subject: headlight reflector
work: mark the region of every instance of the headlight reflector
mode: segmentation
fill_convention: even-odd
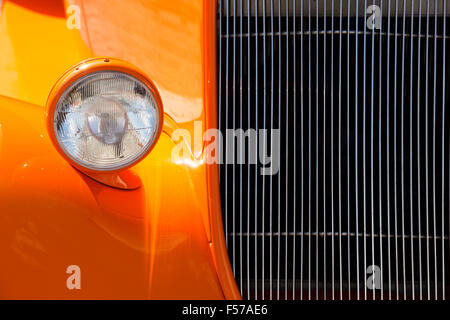
[[[119,71],[103,70],[87,74],[75,80],[61,95],[55,107],[53,115],[53,131],[56,139],[64,154],[81,167],[97,171],[110,171],[128,167],[145,155],[154,143],[160,130],[160,112],[158,103],[152,91],[147,85],[132,75]]]

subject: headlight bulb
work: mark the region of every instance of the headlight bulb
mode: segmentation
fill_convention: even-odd
[[[89,99],[84,103],[86,106],[86,119],[90,132],[101,142],[107,145],[110,145],[120,143],[125,133],[126,128],[128,124],[128,119],[125,111],[121,104],[112,99],[101,97],[94,97]]]

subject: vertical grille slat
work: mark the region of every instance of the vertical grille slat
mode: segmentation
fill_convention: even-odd
[[[386,165],[386,170],[387,208],[387,231],[390,235],[391,217],[390,215],[391,211],[391,205],[390,182],[390,165]],[[387,159],[390,159],[390,112],[390,100],[388,97],[386,100],[386,124],[387,122],[386,128],[387,132],[386,147]],[[392,298],[392,284],[391,277],[392,279],[391,266],[392,266],[391,259],[391,247],[390,238],[388,238],[388,297],[390,301]],[[388,37],[387,42],[387,65],[386,74],[389,74],[391,72],[390,67],[390,37]],[[387,85],[386,87],[387,95],[389,98],[390,92],[390,84],[389,82],[390,78],[388,75],[387,80]],[[390,32],[390,27],[391,23],[390,10],[388,10],[388,35]],[[388,0],[388,7],[391,8],[391,0]]]
[[[289,115],[290,111],[289,96],[289,86],[286,86],[286,114],[285,118],[286,128],[285,132],[286,136],[286,159],[285,163],[286,169],[285,179],[286,179],[284,192],[286,193],[284,198],[285,208],[285,217],[284,228],[286,235],[284,245],[284,299],[287,300],[288,296],[288,245],[289,241],[288,234],[289,231],[288,226],[289,217],[288,212],[288,207],[289,199],[288,195],[289,189],[289,161],[288,161],[290,152],[289,151],[289,136],[290,132],[289,127]],[[289,0],[286,3],[286,83],[289,83]]]
[[[236,185],[235,181],[236,177],[236,166],[232,166],[232,227],[233,233],[236,234]],[[233,37],[233,67],[232,96],[232,100],[233,106],[237,106],[236,101],[236,74],[238,70],[236,63],[236,37]],[[233,243],[232,247],[233,265],[233,271],[236,277],[236,237],[234,237],[232,243]],[[236,25],[237,13],[236,9],[237,5],[236,1],[233,1],[233,34],[237,35]],[[236,120],[236,114],[241,108],[239,107],[232,110],[232,121],[233,127],[237,127]],[[240,276],[240,284],[242,284],[242,276]]]
[[[330,106],[331,134],[330,138],[331,168],[331,218],[331,231],[334,235],[334,219],[335,214],[334,201],[334,137],[334,101],[333,97],[334,93],[334,80],[333,76],[334,70],[334,59],[331,59],[331,68],[330,91],[331,98],[330,101]],[[332,266],[331,275],[331,294],[332,300],[334,300],[335,288],[335,264],[334,266],[335,258],[335,237],[333,236],[331,239],[331,262]],[[331,3],[332,12],[331,21],[331,28],[332,34],[334,33],[334,1],[332,0]],[[331,52],[334,52],[334,36],[332,35],[331,38]]]
[[[412,209],[414,205],[413,202],[413,181],[413,155],[412,151],[413,145],[413,129],[412,131],[413,115],[412,111],[413,109],[412,99],[413,93],[413,78],[414,77],[410,76],[410,86],[409,90],[410,108],[410,118],[409,116],[410,124],[409,136],[410,146],[410,183],[409,182],[410,188],[409,190],[410,194],[410,235],[413,236],[413,211]],[[415,283],[414,260],[414,242],[411,236],[410,246],[411,244],[411,269],[412,283]],[[413,73],[413,50],[414,46],[413,37],[411,36],[410,51],[410,75],[414,74]],[[411,34],[412,36],[414,29],[414,19],[411,19]],[[416,287],[412,286],[412,299],[415,299],[415,288]],[[411,6],[411,14],[413,14],[414,8],[414,0]]]
[[[242,35],[243,19],[239,19],[240,24],[239,33],[240,31],[239,46],[239,104],[240,108],[239,109],[240,127],[243,127],[243,108],[244,110],[242,93],[243,87],[243,74],[242,70],[243,66],[242,51]],[[242,222],[243,216],[242,205],[243,207],[242,194],[243,190],[242,185],[242,169],[239,169],[239,205],[239,226],[240,234],[242,234]],[[239,236],[239,251],[240,257],[239,272],[241,276],[240,279],[240,287],[243,288],[243,281],[244,277],[243,272],[243,255],[242,257],[243,249],[243,238]],[[242,7],[244,2],[240,1],[240,9],[239,16],[242,17],[243,15],[243,11]],[[242,164],[242,146],[241,144],[240,158]]]
[[[447,299],[449,289],[450,225],[450,114],[448,49],[446,43],[450,34],[448,20],[449,0],[217,0],[218,117],[223,146],[219,176],[226,243],[233,273],[243,298],[248,299],[362,300],[373,299]]]
[[[434,22],[434,48],[433,52],[434,56],[433,60],[434,64],[433,73],[434,84],[433,89],[433,153],[432,151],[433,157],[433,226],[434,264],[434,269],[435,283],[434,287],[435,291],[435,298],[438,299],[437,284],[437,258],[436,251],[437,253],[436,240],[436,178],[436,77],[437,68],[436,70],[436,64],[437,56],[436,58],[437,44],[437,1],[435,0],[434,3],[435,10],[434,11],[435,15]]]
[[[359,19],[356,19],[356,25],[355,48],[355,54],[356,58],[355,69],[355,116],[355,137],[354,139],[355,151],[355,208],[356,224],[355,222],[356,230],[356,234],[359,234],[359,205],[358,166],[358,102],[358,51],[358,31]],[[356,237],[356,250],[355,254],[357,274],[356,286],[357,296],[357,300],[360,300],[360,278],[359,271],[360,273],[359,250],[359,237]],[[356,1],[356,12],[359,12],[359,1]]]
[[[274,8],[273,4],[274,0],[270,0],[270,29],[271,33],[270,40],[271,57],[270,82],[270,117],[269,115],[270,123],[270,129],[273,129],[274,117],[274,59],[275,61],[274,52],[274,39],[275,35],[274,24]],[[273,188],[273,176],[269,176],[269,196],[270,194],[269,203],[269,227],[270,231],[269,240],[269,295],[271,301],[273,297],[273,230]],[[273,143],[273,138],[270,134],[270,151],[272,151]]]
[[[326,130],[326,81],[327,77],[326,72],[327,68],[326,67],[327,55],[326,51],[327,43],[326,44],[327,35],[328,34],[324,33],[323,46],[324,47],[323,54],[323,113],[323,160],[323,194],[326,195],[326,188],[327,182],[326,176],[327,172],[326,167],[326,135],[327,137]],[[326,227],[326,213],[327,209],[326,202],[326,197],[323,197],[323,232],[324,236],[323,243],[323,256],[324,260],[323,279],[324,279],[323,284],[324,285],[323,296],[326,301],[327,298],[327,285],[328,287],[326,269],[327,263],[326,248],[327,250]],[[327,22],[326,15],[327,1],[325,0],[323,7],[324,7],[323,14],[324,31],[327,30]]]
[[[225,102],[226,106],[225,115],[225,128],[229,127],[228,117],[229,115],[229,74],[228,76],[229,68],[229,64],[228,59],[229,50],[229,2],[226,11],[226,51],[225,55],[226,59],[225,84],[226,84],[225,95]],[[225,234],[227,235],[229,234],[228,227],[228,201],[224,201],[224,211],[225,219],[226,223],[224,224],[225,230]],[[224,177],[225,183],[224,181],[225,189],[225,197],[227,196],[228,190],[228,166],[224,167],[225,172]],[[226,236],[226,245],[228,248],[228,236]],[[221,121],[219,125],[223,123]],[[234,268],[233,271],[234,273]]]
[[[258,168],[259,167],[255,166],[255,207],[254,211],[255,215],[255,223],[254,227],[255,233],[256,235],[258,231],[258,193],[259,188],[258,179]],[[259,298],[258,292],[258,237],[255,236],[255,270],[254,283],[255,291],[254,298],[257,299]],[[255,73],[255,104],[257,107],[259,102],[258,89],[259,85],[258,78],[258,68],[256,68]],[[255,30],[258,35],[258,28],[259,4],[259,0],[255,0],[255,13],[256,17]],[[258,37],[256,37],[255,42],[255,58],[256,66],[259,66],[258,59]],[[259,108],[255,108],[255,128],[257,132],[259,128],[258,123],[259,122],[258,113]],[[255,148],[255,153],[258,153],[258,146],[256,143]]]
[[[379,98],[379,111],[378,118],[379,116],[378,129],[378,163],[379,191],[379,233],[382,234],[383,232],[383,209],[382,178],[383,177],[382,172],[382,118],[383,114],[382,111],[383,109],[382,100],[383,99]],[[379,38],[379,90],[378,94],[381,98],[382,94],[383,74],[383,53],[382,49],[383,47],[382,42],[383,38],[380,33]],[[383,242],[381,236],[379,240],[380,260],[380,265],[382,271],[384,267],[383,260]],[[381,282],[380,295],[380,299],[383,300],[384,298],[384,284],[385,283]],[[380,11],[383,12],[384,6],[383,0],[380,0]],[[383,29],[383,21],[381,21],[381,29]],[[412,154],[411,157],[412,160]]]
[[[426,117],[425,115],[425,136],[426,134],[425,143],[425,166],[426,176],[425,180],[426,188],[425,186],[426,192],[426,236],[429,240],[429,205],[428,168],[429,168],[428,161],[428,153],[429,149],[428,144],[428,107],[425,110]],[[430,299],[430,274],[429,241],[426,241],[426,250],[427,282],[427,298]],[[426,41],[426,68],[425,75],[428,79],[429,74],[428,71],[429,61],[428,57],[429,51],[429,40],[427,37]],[[427,0],[426,13],[426,33],[428,37],[429,34],[429,14],[430,16],[429,0]],[[425,96],[425,102],[428,103],[428,81],[425,81],[426,85]]]
[[[343,279],[342,272],[343,274],[342,261],[342,199],[342,184],[341,155],[342,143],[341,145],[342,137],[342,129],[341,131],[342,123],[342,97],[341,99],[342,91],[342,0],[340,0],[339,3],[339,76],[338,80],[339,84],[339,88],[338,92],[339,96],[338,108],[339,112],[338,131],[338,169],[339,185],[338,198],[339,208],[338,206],[339,218],[338,224],[339,228],[339,260],[339,299],[342,300],[343,296]]]
[[[406,266],[405,243],[405,191],[404,184],[405,186],[404,167],[404,107],[405,85],[405,45],[406,23],[406,9],[405,0],[403,0],[403,17],[402,28],[403,26],[402,35],[402,56],[401,54],[402,60],[401,71],[402,75],[401,90],[401,113],[400,117],[401,121],[401,162],[401,206],[402,210],[401,221],[402,243],[402,253],[403,275],[403,295],[406,300]]]
[[[293,40],[293,45],[294,81],[293,92],[294,128],[294,163],[294,187],[293,185],[294,194],[295,196],[297,189],[297,129],[296,131],[297,125],[297,71],[296,62],[297,52],[295,35],[297,31],[295,14],[296,10],[296,2],[297,1],[293,0],[293,27],[294,31]],[[293,197],[293,212],[296,214],[293,214],[293,227],[294,235],[293,239],[292,270],[292,296],[294,300],[296,297],[295,291],[296,289],[296,248],[297,250],[296,241],[296,226],[297,208],[298,210],[297,201],[297,197]],[[303,20],[303,4],[301,7],[301,30],[303,30],[302,24]],[[303,87],[302,81],[300,79],[300,86]],[[301,52],[301,57],[300,61],[303,61],[303,57]],[[303,36],[300,38],[303,39]],[[303,194],[302,189],[301,192]]]
[[[278,52],[278,106],[282,105],[281,104],[281,58],[282,52],[281,35],[282,37],[281,28],[281,1],[279,0],[278,1]],[[280,264],[281,256],[280,258],[281,246],[281,235],[277,239],[277,252],[278,256],[277,261],[277,300],[281,299],[280,298]],[[281,234],[281,212],[280,207],[281,203],[280,199],[281,185],[281,174],[278,174],[277,196],[278,196],[277,202],[278,210],[278,222],[277,220],[278,228],[278,233]],[[278,128],[281,129],[281,108],[278,108]],[[279,135],[278,142],[281,148],[281,135]],[[283,148],[285,152],[287,151]]]
[[[346,150],[347,162],[347,200],[347,230],[348,234],[347,241],[347,265],[348,295],[348,299],[351,299],[352,294],[351,281],[351,252],[350,237],[351,227],[350,214],[351,210],[350,193],[350,161],[347,159],[350,159],[350,93],[350,23],[351,19],[350,12],[351,8],[350,4],[350,0],[348,0],[347,4],[348,8],[347,15],[347,66],[346,70],[347,86],[347,110],[346,114],[347,128],[346,140],[347,144]]]
[[[396,299],[399,300],[399,267],[398,240],[397,236],[398,228],[398,206],[397,169],[397,153],[395,152],[397,149],[397,60],[398,54],[397,37],[395,40],[394,67],[395,71],[394,82],[394,111],[393,109],[394,117],[394,218],[395,240],[395,270],[396,286],[395,284],[396,292]],[[398,0],[395,0],[395,34],[398,35]]]
[[[300,253],[300,299],[303,299],[303,239],[304,235],[303,235],[304,193],[304,183],[303,179],[304,175],[304,159],[303,157],[304,151],[304,101],[303,90],[301,88],[300,90],[300,143],[301,171],[300,176],[301,180],[300,193],[300,228],[301,232]],[[301,31],[300,40],[301,41],[300,46],[300,88],[304,87],[303,78],[303,62],[304,48],[303,44],[304,40],[303,27],[303,17],[304,19],[303,10],[303,2],[301,5],[301,12],[302,10],[300,26]],[[295,216],[298,214],[295,212]],[[296,278],[294,282],[295,285]],[[296,20],[294,17],[294,21]]]
[[[417,221],[421,222],[421,199],[420,195],[421,189],[421,175],[420,162],[421,164],[420,152],[418,152],[417,160],[418,166],[417,165],[418,170],[417,189],[418,201],[417,206],[419,208],[418,213],[418,219]],[[421,135],[420,116],[420,100],[421,102],[420,94],[420,90],[417,90],[417,151],[421,150],[420,135]],[[422,277],[422,243],[420,240],[418,244],[419,246],[419,298],[421,299],[423,298]],[[418,52],[419,52],[417,60],[417,87],[420,88],[420,74],[421,70],[420,65],[420,49],[421,41],[419,37],[418,42]],[[423,3],[419,2],[419,16],[421,16],[422,10],[422,4]],[[422,224],[418,223],[418,233],[421,237],[421,225]],[[419,35],[421,32],[421,19],[419,19]]]
[[[315,270],[316,274],[316,280],[315,284],[316,292],[315,297],[317,301],[319,298],[319,290],[317,289],[319,286],[319,182],[318,184],[319,178],[319,120],[319,79],[318,75],[319,73],[319,32],[319,14],[318,16],[319,9],[319,5],[316,1],[316,55],[315,59],[316,84],[316,112],[315,116],[316,120],[315,122],[316,130],[315,128],[316,152],[316,190],[315,194],[316,198],[316,216],[315,214],[316,222],[316,241],[315,245],[316,251],[315,250],[316,260],[315,258],[316,268]],[[309,1],[310,8],[309,13],[310,18],[311,16],[311,5]],[[310,27],[310,31],[312,30]]]
[[[248,37],[247,50],[247,99],[247,110],[248,128],[252,127],[251,126],[251,96],[250,92],[251,88],[251,70],[249,61],[250,61],[251,48],[250,41],[250,37]],[[250,173],[250,164],[248,164],[247,169],[247,233],[250,233],[250,223],[251,215],[250,202],[251,196]],[[247,237],[247,273],[247,299],[250,300],[250,281],[251,277],[250,270],[250,237]],[[247,19],[247,32],[250,33],[251,31],[251,23],[250,19],[251,15],[251,0],[247,0],[247,6],[248,10]],[[251,146],[248,147],[249,152],[254,152],[254,150],[251,150]]]
[[[444,175],[445,169],[445,117],[446,113],[445,102],[446,85],[445,87],[446,53],[446,1],[444,1],[443,6],[444,19],[443,26],[443,47],[442,66],[443,64],[442,81],[443,86],[442,95],[442,156],[441,160],[442,164],[441,170],[442,174],[442,200],[441,207],[442,213],[441,220],[442,228],[441,232],[442,240],[441,250],[442,266],[442,289],[443,299],[446,300],[445,275],[445,243],[444,239],[445,233],[445,173]],[[450,174],[450,165],[449,167],[449,176]],[[450,204],[448,209],[450,211]],[[449,185],[450,183],[450,177],[449,179]],[[450,199],[450,195],[448,198]]]
[[[218,22],[219,28],[219,34],[222,35],[223,33],[222,27],[223,5],[221,1],[220,3],[219,1],[217,11],[218,9],[219,15],[218,13],[219,18]],[[218,65],[221,66],[223,65],[222,41],[218,41]],[[222,123],[223,114],[222,99],[218,99],[218,123]],[[223,72],[222,68],[218,68],[218,92],[222,92],[222,76]],[[219,171],[219,180],[221,176],[221,167],[220,165],[218,169]]]
[[[371,234],[371,265],[375,265],[375,253],[374,224],[374,165],[374,84],[375,79],[374,74],[374,61],[375,39],[375,28],[371,32],[371,81],[370,104],[371,105],[370,112],[370,171],[370,210],[371,214],[370,218],[371,220],[370,224]],[[375,299],[375,288],[372,288],[372,298]]]
[[[267,74],[266,51],[266,24],[265,20],[266,16],[266,0],[263,0],[263,55],[264,77],[263,85],[264,91],[263,108],[264,112],[263,117],[263,129],[264,141],[267,141],[266,126],[266,119],[267,93],[266,86]],[[266,263],[264,258],[265,252],[265,237],[262,237],[262,276],[261,280],[262,284],[262,298],[264,301],[265,295],[265,272],[264,268]],[[264,215],[262,215],[262,232],[264,235],[265,229],[265,217],[266,213],[265,206],[265,175],[263,175],[262,193],[263,197],[262,202],[262,212],[264,212]],[[266,154],[266,145],[267,144],[263,143],[263,154]],[[268,262],[271,263],[271,261]]]
[[[288,190],[289,192],[288,186],[290,181],[289,176],[289,170],[290,168],[288,159],[290,154],[289,149],[289,136],[290,132],[289,119],[290,110],[289,91],[289,87],[290,86],[286,85],[286,107],[287,107],[285,119],[286,127],[286,144],[287,148],[286,155],[286,162],[285,160],[286,171],[285,202],[285,230],[286,234],[285,239],[285,271],[284,275],[285,281],[284,285],[285,287],[285,300],[289,299],[288,298],[288,240],[289,242],[288,233],[288,223],[289,221],[288,208],[287,204],[289,203]],[[289,1],[287,1],[286,6],[286,33],[287,31],[286,38],[286,83],[289,83],[289,23]]]
[[[311,299],[311,237],[311,199],[311,170],[308,170],[308,228],[309,232],[308,241],[308,294],[308,299]],[[309,169],[311,165],[311,95],[309,95],[308,106],[309,104],[308,121],[308,156],[307,165]],[[308,49],[309,47],[308,56],[308,81],[309,87],[311,82],[311,34],[308,37]],[[311,13],[309,9],[308,18],[309,28],[311,31]]]
[[[364,46],[363,55],[363,115],[362,121],[363,127],[363,151],[362,149],[363,157],[362,165],[363,177],[363,234],[367,234],[367,194],[366,171],[367,170],[366,163],[366,110],[367,112],[366,103],[366,94],[367,64],[367,55],[366,51],[367,47],[367,28],[364,28],[363,40],[363,48]],[[363,237],[363,245],[364,249],[363,256],[363,270],[367,270],[367,237]],[[367,300],[367,279],[368,278],[364,277],[364,299]],[[364,10],[364,22],[367,19],[366,10]],[[365,0],[364,5],[365,9],[367,6],[367,0]]]

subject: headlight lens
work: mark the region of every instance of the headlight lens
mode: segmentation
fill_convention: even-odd
[[[53,117],[54,131],[57,141],[66,155],[82,167],[102,171],[115,170],[126,167],[140,159],[149,149],[153,144],[159,130],[160,123],[158,105],[150,89],[143,82],[128,74],[117,71],[98,71],[80,78],[67,88],[60,98],[56,106]]]

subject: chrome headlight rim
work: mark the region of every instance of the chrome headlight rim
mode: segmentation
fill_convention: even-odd
[[[57,81],[51,91],[46,104],[45,114],[47,130],[53,144],[62,157],[79,170],[89,173],[101,172],[105,173],[122,171],[134,166],[142,160],[149,154],[156,144],[162,131],[163,121],[163,108],[160,96],[154,84],[144,73],[134,66],[120,59],[102,57],[85,60],[74,66],[65,72]],[[136,80],[145,86],[149,91],[152,97],[156,107],[155,119],[156,129],[150,141],[143,150],[142,150],[124,165],[111,166],[107,168],[103,168],[89,165],[85,163],[81,163],[68,152],[67,152],[57,133],[55,120],[57,108],[60,102],[72,88],[86,77],[101,72],[117,72]]]

